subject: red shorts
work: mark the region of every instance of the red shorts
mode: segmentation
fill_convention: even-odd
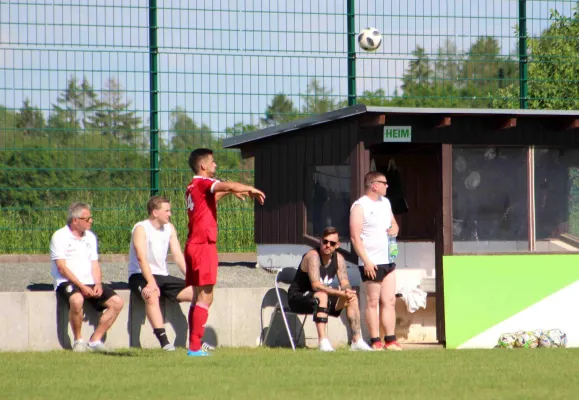
[[[218,257],[216,243],[188,243],[185,248],[186,274],[186,286],[199,286],[216,285],[218,262]]]

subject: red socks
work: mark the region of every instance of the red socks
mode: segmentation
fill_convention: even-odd
[[[188,318],[189,332],[189,350],[193,351],[197,351],[201,349],[201,341],[204,335],[205,325],[207,321],[208,317],[208,305],[201,303],[196,303],[194,307],[192,305],[189,310]]]

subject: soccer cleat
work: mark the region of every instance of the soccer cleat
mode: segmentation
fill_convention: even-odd
[[[162,347],[162,350],[171,352],[176,350],[173,344],[170,343]]]
[[[202,349],[196,351],[188,350],[187,355],[188,356],[192,357],[205,356],[210,356],[210,353]]]
[[[367,344],[361,337],[357,342],[352,342],[350,349],[352,351],[374,351],[374,349]]]
[[[384,347],[381,341],[377,341],[379,342],[373,342],[371,346],[374,351],[380,351],[384,350]]]
[[[85,344],[83,340],[76,340],[73,345],[72,350],[74,352],[85,352],[88,350],[87,347],[86,342]]]
[[[319,343],[319,350],[323,352],[333,352],[335,351],[332,346],[328,339],[326,338],[327,339],[322,339]]]
[[[401,351],[403,350],[401,346],[396,342],[398,341],[391,341],[393,342],[386,343],[384,347],[386,350],[391,351]]]
[[[92,344],[89,342],[87,346],[87,349],[93,352],[104,353],[108,353],[110,352],[104,345],[101,341],[99,341]]]

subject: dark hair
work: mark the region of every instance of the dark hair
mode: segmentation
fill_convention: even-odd
[[[373,172],[368,172],[365,176],[364,181],[364,185],[366,190],[370,189],[372,182],[381,177],[385,177],[386,176],[382,173],[377,171],[371,171]]]
[[[336,228],[332,226],[329,226],[324,229],[322,237],[323,238],[332,234],[338,234],[338,232]]]
[[[154,196],[149,199],[149,200],[147,204],[147,209],[149,217],[150,216],[154,210],[158,210],[164,202],[165,203],[170,203],[169,199],[165,197],[159,196]]]
[[[195,174],[199,173],[200,162],[206,157],[213,154],[213,150],[206,148],[200,148],[193,150],[190,154],[188,162],[190,167]]]

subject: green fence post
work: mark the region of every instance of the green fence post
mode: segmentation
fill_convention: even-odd
[[[519,67],[520,89],[520,109],[528,109],[528,68],[527,45],[527,29],[526,4],[526,0],[519,0]]]
[[[355,13],[355,0],[348,0],[347,5],[347,40],[348,62],[347,70],[348,76],[348,105],[351,106],[356,104],[356,50]]]
[[[150,192],[151,196],[157,195],[159,191],[159,161],[158,102],[158,53],[157,36],[158,32],[157,21],[157,0],[150,0],[149,7],[149,62],[150,100]]]

